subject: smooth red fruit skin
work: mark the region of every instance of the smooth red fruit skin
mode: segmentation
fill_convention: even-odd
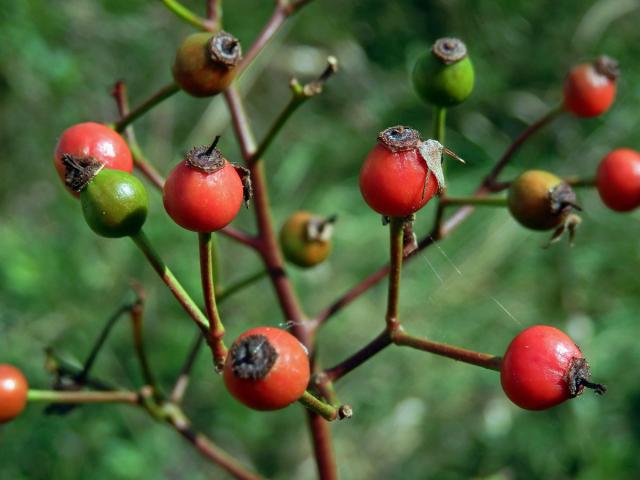
[[[367,157],[361,170],[359,182],[361,192],[367,204],[374,210],[382,215],[401,217],[414,213],[424,206],[438,191],[438,184],[436,178],[428,169],[426,163],[417,149],[393,152],[379,143],[373,149]],[[425,189],[425,179],[428,174],[428,178]]]
[[[0,364],[0,423],[4,423],[10,421],[19,415],[24,409],[27,403],[28,383],[21,371],[11,365],[5,364]]]
[[[503,358],[500,372],[502,388],[511,401],[522,408],[530,410],[542,410],[558,405],[571,397],[567,381],[570,364],[573,358],[584,358],[582,352],[568,336],[555,327],[543,325],[537,325],[525,329],[513,339]]]
[[[106,168],[121,170],[129,173],[133,172],[133,159],[127,143],[117,132],[102,124],[91,122],[75,124],[63,132],[56,146],[54,156],[54,164],[59,176],[64,182],[65,170],[62,160],[63,153],[78,157],[90,156],[103,163]]]
[[[579,64],[571,70],[564,84],[564,108],[579,117],[594,117],[603,113],[609,109],[615,98],[616,92],[616,85],[615,81],[597,71],[592,63]]]
[[[640,152],[627,148],[621,148],[612,151],[605,156],[599,165],[596,176],[596,183],[598,192],[604,204],[612,210],[623,212],[632,210],[640,206]]]
[[[189,165],[184,160],[175,167],[166,180],[163,191],[163,200],[166,211],[177,224],[188,230],[199,232],[211,232],[219,230],[228,224],[234,219],[241,207],[243,200],[243,185],[240,177],[233,166],[227,160],[223,167],[215,172],[207,173]]]
[[[258,410],[274,410],[283,408],[299,399],[307,388],[310,378],[310,368],[308,354],[303,345],[292,335],[284,330],[271,327],[259,327],[247,331],[238,337],[237,342],[250,335],[264,335],[278,353],[278,358],[265,378],[257,380],[239,378],[234,374],[228,360],[225,366],[223,375],[225,384],[230,393],[239,401],[249,407]]]

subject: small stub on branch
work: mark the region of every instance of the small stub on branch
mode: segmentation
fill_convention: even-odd
[[[327,66],[317,79],[302,86],[296,78],[292,78],[290,85],[293,92],[297,95],[301,95],[305,97],[311,97],[322,93],[325,82],[338,71],[338,62],[337,58],[333,56],[329,56],[327,59]]]

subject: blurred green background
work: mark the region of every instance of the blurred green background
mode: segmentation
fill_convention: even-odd
[[[339,397],[354,406],[354,419],[331,426],[342,479],[503,479],[636,478],[640,467],[640,385],[637,381],[640,296],[639,213],[621,215],[605,210],[594,191],[582,190],[578,197],[586,212],[573,250],[564,241],[548,250],[540,248],[548,237],[522,229],[501,209],[479,211],[437,248],[429,249],[404,270],[401,315],[411,333],[501,355],[512,337],[525,326],[544,322],[568,331],[589,358],[595,378],[610,387],[607,396],[598,399],[591,393],[552,410],[533,414],[516,408],[503,396],[496,373],[406,349],[388,349],[338,383]],[[476,68],[477,84],[470,101],[450,111],[446,144],[468,161],[468,166],[449,165],[448,181],[451,194],[469,194],[517,132],[560,100],[563,77],[570,66],[604,52],[619,59],[623,69],[617,101],[610,112],[598,119],[559,118],[521,151],[503,178],[511,178],[524,168],[540,167],[565,175],[592,176],[600,158],[613,147],[639,147],[640,75],[640,4],[637,0],[565,1],[315,1],[290,21],[240,81],[259,137],[288,99],[288,82],[292,74],[306,81],[320,72],[327,54],[337,55],[342,67],[323,95],[304,105],[266,155],[277,223],[298,207],[339,216],[333,255],[327,263],[311,271],[290,270],[307,312],[314,313],[387,259],[387,232],[361,199],[356,182],[359,169],[379,130],[401,122],[430,133],[432,110],[419,102],[407,78],[415,57],[441,35],[456,35],[466,42]],[[115,80],[126,79],[134,105],[167,82],[175,48],[190,29],[155,0],[64,1],[28,0],[2,3],[0,23],[0,361],[19,365],[35,388],[48,388],[51,380],[43,368],[45,346],[52,346],[68,359],[83,359],[107,316],[129,297],[128,280],[135,276],[148,291],[146,333],[151,362],[166,389],[173,383],[195,329],[129,241],[97,238],[84,223],[77,202],[63,190],[52,168],[52,153],[58,134],[79,121],[112,121],[116,114],[110,90]],[[173,433],[127,405],[82,407],[66,417],[43,417],[41,405],[33,405],[16,421],[0,427],[0,479],[55,479],[228,478]],[[269,414],[253,412],[233,401],[210,371],[210,357],[202,354],[185,405],[195,424],[243,461],[272,479],[310,479],[316,476],[302,408],[295,406]],[[197,100],[179,93],[135,124],[141,145],[163,173],[167,173],[186,150],[222,132],[221,147],[232,161],[240,159],[222,99]],[[383,326],[385,282],[331,320],[319,337],[322,364],[333,365],[372,338]],[[154,190],[146,232],[195,297],[199,295],[195,236],[172,224],[162,209],[160,195]],[[250,326],[282,324],[283,320],[266,279],[224,304],[222,313],[231,339]],[[100,357],[94,374],[130,388],[141,385],[127,322],[121,322]],[[248,47],[270,14],[272,1],[227,0],[224,25]],[[221,238],[223,282],[227,284],[260,267],[256,256]],[[428,232],[434,208],[428,206],[418,217],[417,231]],[[233,224],[253,231],[253,212],[244,210]],[[184,0],[192,9],[202,13],[204,1]]]

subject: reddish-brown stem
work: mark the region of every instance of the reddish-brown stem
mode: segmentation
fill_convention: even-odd
[[[159,388],[154,376],[147,357],[144,345],[143,334],[144,302],[144,292],[141,285],[135,284],[133,286],[138,298],[131,308],[130,313],[132,324],[134,347],[142,371],[142,375],[146,384],[151,388],[156,399],[159,400],[162,396]]]
[[[389,225],[390,233],[390,260],[388,290],[387,305],[387,309],[385,318],[388,331],[392,331],[397,328],[399,324],[398,313],[400,289],[400,281],[403,258],[403,238],[404,218],[392,217]]]
[[[481,186],[491,190],[499,175],[515,154],[531,136],[564,112],[563,105],[558,105],[552,109],[540,119],[526,127],[510,145],[483,181]]]
[[[478,352],[406,334],[400,326],[391,332],[385,329],[376,338],[352,355],[338,364],[320,373],[315,376],[315,383],[321,386],[329,384],[338,380],[349,373],[392,344],[410,347],[463,362],[489,369],[499,371],[500,369],[501,357]]]
[[[170,418],[169,423],[184,439],[195,447],[199,453],[228,472],[235,478],[241,480],[260,480],[264,478],[249,471],[234,458],[223,450],[210,441],[207,437],[200,433],[193,430],[187,421],[181,418]]]
[[[175,383],[170,395],[170,401],[176,404],[180,404],[183,398],[189,384],[190,374],[198,354],[203,344],[205,338],[202,334],[198,333],[195,338],[191,347],[190,347],[188,355]]]
[[[150,264],[184,309],[204,334],[209,328],[209,323],[207,318],[200,309],[158,254],[153,247],[142,230],[131,237],[146,257]]]
[[[392,340],[394,344],[401,346],[407,346],[416,349],[432,353],[466,363],[482,367],[491,370],[500,371],[501,357],[473,351],[450,345],[432,341],[424,338],[414,337],[399,330],[392,333]]]
[[[164,178],[148,160],[144,155],[137,141],[134,130],[132,125],[128,125],[124,130],[124,135],[127,140],[131,151],[135,166],[142,174],[146,176],[153,185],[162,190],[164,183]],[[119,111],[120,119],[125,118],[129,113],[129,105],[126,85],[124,81],[117,81],[112,91],[112,95],[116,102]]]
[[[562,107],[556,107],[540,119],[529,126],[516,138],[496,164],[483,180],[473,195],[479,197],[501,189],[496,179],[509,162],[520,147],[536,132],[563,112]],[[324,310],[319,313],[311,323],[313,331],[317,329],[331,317],[358,298],[381,280],[388,274],[390,266],[387,264],[371,274],[336,300]],[[446,222],[442,223],[445,205],[439,203],[434,226],[431,232],[419,242],[418,248],[405,257],[405,261],[409,261],[436,241],[445,237],[467,218],[474,210],[474,206],[465,206],[458,208],[455,212]]]
[[[312,434],[313,446],[319,476],[320,480],[337,480],[337,471],[335,458],[332,443],[330,428],[330,424],[324,420],[321,416],[313,412],[307,411],[307,415],[310,428]]]
[[[120,118],[114,125],[114,129],[118,132],[122,132],[129,125],[159,104],[179,91],[180,87],[174,82],[173,82],[161,88],[133,109],[124,114],[121,113]]]
[[[237,77],[247,68],[269,41],[282,26],[288,16],[287,11],[279,5],[277,5],[269,19],[254,42],[246,53],[241,62],[237,68]]]
[[[221,371],[224,365],[227,354],[227,349],[223,340],[225,330],[216,304],[213,267],[212,244],[212,237],[211,233],[198,233],[201,281],[206,310],[209,321],[209,330],[208,341],[213,354],[214,363],[217,370]]]
[[[259,249],[259,242],[257,238],[247,233],[235,228],[227,226],[217,232],[221,234],[255,250]]]
[[[222,20],[222,0],[206,0],[206,9],[208,22],[215,30],[219,30],[221,28]]]
[[[236,135],[245,161],[254,160],[250,168],[254,191],[254,205],[259,232],[260,252],[275,290],[286,320],[292,322],[292,333],[313,352],[313,338],[309,334],[308,324],[292,286],[285,271],[281,253],[275,234],[269,206],[268,194],[262,159],[252,159],[257,147],[239,94],[233,84],[224,92]],[[309,423],[312,434],[315,456],[320,475],[323,480],[336,478],[336,467],[328,428],[324,420],[316,414],[309,413]]]
[[[286,273],[280,250],[274,230],[269,205],[269,201],[263,163],[260,158],[251,164],[250,169],[254,192],[253,198],[259,234],[259,250],[275,290],[286,320],[293,322],[292,333],[309,348],[311,348],[311,342],[306,325],[302,323],[305,317],[293,288]],[[224,92],[231,115],[236,135],[240,144],[244,159],[248,162],[257,148],[242,101],[236,88],[232,85]]]
[[[321,383],[331,382],[336,381],[356,368],[387,347],[392,343],[391,338],[390,331],[386,328],[381,334],[354,354],[338,364],[324,371],[319,377]]]

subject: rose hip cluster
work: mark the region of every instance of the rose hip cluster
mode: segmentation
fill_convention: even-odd
[[[134,159],[125,140],[110,126],[89,122],[74,125],[63,132],[54,151],[54,166],[69,192],[79,199],[84,218],[91,229],[103,237],[139,237],[146,220],[149,200],[145,185],[133,175]],[[439,194],[445,198],[445,181],[442,166],[443,154],[460,158],[435,139],[422,140],[416,129],[399,125],[382,130],[361,169],[358,183],[365,202],[386,219],[400,219],[407,224],[413,221],[416,213]],[[587,387],[603,394],[605,387],[591,382],[589,365],[580,350],[566,334],[551,326],[537,325],[523,331],[513,339],[500,363],[500,378],[505,393],[517,406],[540,411],[579,395]],[[308,350],[291,333],[271,326],[249,329],[237,338],[226,354],[223,371],[225,385],[233,397],[254,410],[281,409],[304,396],[311,377]],[[211,145],[192,148],[168,176],[163,188],[163,205],[170,218],[181,228],[206,235],[226,228],[250,199],[252,187],[249,171],[228,161],[217,147],[219,136]],[[240,42],[227,32],[213,33],[199,33],[188,36],[178,49],[172,71],[175,82],[185,92],[196,97],[208,97],[226,90],[243,62]],[[549,172],[530,169],[510,183],[506,203],[511,215],[524,226],[533,230],[572,229],[578,224],[576,196],[568,182]],[[441,38],[418,59],[411,77],[418,96],[438,109],[459,105],[472,93],[475,72],[465,44],[457,38]],[[570,71],[565,83],[563,109],[579,117],[594,117],[608,110],[616,95],[617,64],[608,57],[599,57],[595,62],[578,65]],[[330,252],[335,216],[326,217],[301,210],[288,217],[280,232],[280,246],[284,257],[294,265],[307,269],[324,262]],[[640,206],[640,153],[626,148],[612,151],[603,160],[597,172],[597,189],[605,204],[616,211],[628,211]],[[14,366],[0,364],[0,422],[10,421],[22,412],[28,399],[28,382]]]

